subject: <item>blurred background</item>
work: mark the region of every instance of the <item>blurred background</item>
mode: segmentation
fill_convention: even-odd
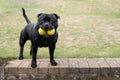
[[[59,33],[59,37],[56,48],[55,53],[55,57],[60,58],[81,58],[86,57],[90,58],[111,57],[120,57],[120,1],[118,0],[0,0],[0,58],[5,59],[14,59],[18,57],[19,51],[19,38],[20,32],[24,27],[27,24],[22,15],[22,11],[21,8],[25,8],[26,12],[26,13],[31,21],[35,23],[37,22],[37,14],[42,13],[55,13],[59,15],[60,16],[59,23],[58,31]],[[48,48],[39,48],[38,54],[37,58],[47,58],[49,57]],[[25,58],[30,58],[29,51],[30,53],[30,41],[27,41],[24,51]]]

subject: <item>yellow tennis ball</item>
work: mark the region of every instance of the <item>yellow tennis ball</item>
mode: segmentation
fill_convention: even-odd
[[[50,29],[52,30],[48,30],[47,33],[49,35],[54,35],[55,31],[55,29]]]
[[[45,35],[46,33],[46,31],[41,28],[40,29],[39,27],[38,32],[40,35]]]

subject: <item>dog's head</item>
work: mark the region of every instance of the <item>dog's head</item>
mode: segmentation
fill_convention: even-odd
[[[43,28],[42,29],[47,31],[48,30],[55,29],[56,30],[58,26],[58,20],[60,17],[56,14],[49,14],[41,13],[37,15],[38,19],[36,28],[38,31],[39,28]]]

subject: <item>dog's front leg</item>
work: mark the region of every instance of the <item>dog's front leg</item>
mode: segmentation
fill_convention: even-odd
[[[32,68],[36,68],[37,66],[37,62],[36,58],[38,47],[39,46],[32,46],[32,61],[31,66]]]
[[[51,45],[49,47],[50,61],[52,66],[56,66],[57,64],[58,63],[54,60],[54,56],[55,44]]]
[[[32,46],[31,44],[30,51],[30,56],[32,56]]]

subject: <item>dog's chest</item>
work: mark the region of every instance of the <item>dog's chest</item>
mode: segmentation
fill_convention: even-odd
[[[39,38],[36,40],[36,44],[40,47],[47,47],[55,42],[54,39],[55,38]]]

